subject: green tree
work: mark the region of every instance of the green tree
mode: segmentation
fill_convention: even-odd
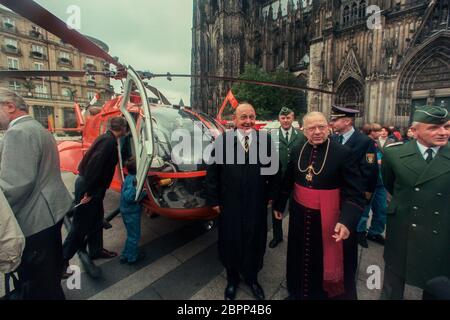
[[[232,90],[236,98],[239,102],[246,101],[250,103],[255,107],[257,114],[257,118],[263,120],[273,120],[277,118],[279,112],[282,107],[287,107],[295,111],[297,117],[304,113],[301,109],[301,103],[304,93],[297,91],[272,87],[242,83],[233,85]],[[272,73],[269,73],[254,65],[246,65],[244,73],[240,75],[240,79],[270,82],[287,85],[298,85],[297,78],[289,72],[281,68]]]

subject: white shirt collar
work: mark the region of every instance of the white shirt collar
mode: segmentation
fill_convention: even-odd
[[[352,127],[349,131],[343,134],[342,133],[343,139],[342,145],[343,144],[345,144],[350,138],[355,131],[354,127]]]
[[[421,154],[424,159],[426,159],[428,155],[426,152],[428,149],[432,149],[433,151],[433,158],[435,157],[440,148],[439,146],[435,147],[431,147],[431,148],[425,146],[418,141],[416,139],[417,145]]]
[[[16,123],[21,119],[27,117],[29,117],[29,115],[24,115],[22,116],[21,116],[13,120],[9,123],[8,128],[9,129]]]
[[[282,128],[281,129],[283,136],[284,137],[285,137],[287,132],[289,133],[289,139],[291,139],[293,131],[293,127],[291,126],[289,130],[286,130]]]
[[[250,133],[246,134],[239,129],[236,130],[237,134],[237,137],[243,147],[244,145],[244,140],[245,136],[249,136],[248,143],[250,145],[252,141],[252,137],[254,130],[254,129],[249,132]]]

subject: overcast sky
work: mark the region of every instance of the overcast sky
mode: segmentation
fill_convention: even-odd
[[[190,73],[191,48],[192,6],[192,0],[132,0],[128,1],[116,0],[37,0],[37,2],[62,20],[67,21],[70,15],[66,12],[69,6],[76,5],[80,8],[81,16],[81,33],[90,35],[103,41],[110,47],[110,56],[118,56],[121,63],[133,66],[134,69],[149,71],[156,73]],[[151,84],[159,88],[171,102],[177,104],[182,97],[187,106],[190,102],[190,79],[175,79],[170,82],[162,78],[161,80],[151,80]]]

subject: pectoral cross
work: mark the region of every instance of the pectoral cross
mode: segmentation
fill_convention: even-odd
[[[305,177],[308,182],[312,182],[313,178],[313,173],[312,173],[314,168],[312,167],[314,166],[310,165],[307,170],[308,170],[308,173],[306,175],[306,177]]]

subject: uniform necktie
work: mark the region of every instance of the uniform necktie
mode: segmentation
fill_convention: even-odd
[[[286,141],[289,142],[289,130],[288,132],[287,130],[286,134],[285,138],[286,136]]]
[[[244,146],[245,152],[248,152],[249,148],[249,136],[245,136],[244,139]]]
[[[429,163],[433,160],[433,149],[430,148],[426,150],[427,155],[428,154],[425,160],[428,164]]]
[[[343,139],[344,139],[343,135],[339,135],[338,137],[338,141],[341,145],[343,143]]]

